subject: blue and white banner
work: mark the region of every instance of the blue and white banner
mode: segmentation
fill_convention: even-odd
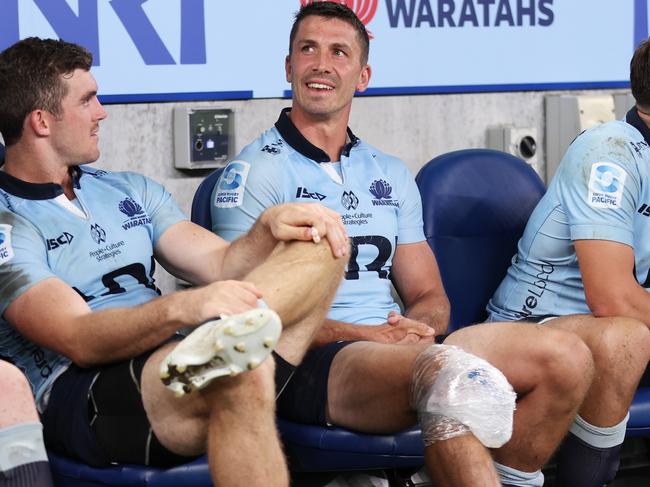
[[[648,35],[648,0],[342,0],[357,12],[372,36],[370,58],[374,73],[367,94],[394,94],[628,87],[629,61],[635,46]],[[292,19],[302,0],[0,0],[0,50],[27,36],[56,37],[85,45],[95,55],[94,73],[104,102],[251,98],[287,96],[289,88],[284,76],[284,63]]]

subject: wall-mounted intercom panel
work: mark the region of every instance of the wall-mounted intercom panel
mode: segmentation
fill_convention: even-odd
[[[221,167],[225,165],[229,158],[233,156],[234,140],[234,115],[231,109],[213,108],[192,108],[176,107],[174,111],[174,137],[175,167],[185,169],[200,169]]]

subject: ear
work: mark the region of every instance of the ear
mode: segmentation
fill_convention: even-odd
[[[291,61],[290,54],[288,54],[285,58],[285,71],[286,81],[290,83],[291,83],[291,73],[292,75]]]
[[[370,65],[366,64],[362,69],[359,77],[359,81],[356,87],[356,92],[361,92],[365,91],[369,83],[371,76],[371,69]]]
[[[50,135],[50,119],[51,115],[47,112],[40,109],[31,111],[26,118],[26,126],[29,126],[32,131],[37,135],[42,137]]]

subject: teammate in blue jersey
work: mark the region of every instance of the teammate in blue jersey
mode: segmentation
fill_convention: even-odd
[[[646,41],[636,51],[631,64],[632,91],[637,103],[622,121],[613,121],[588,130],[578,136],[569,147],[545,195],[532,213],[507,274],[488,306],[491,320],[540,321],[546,317],[582,314],[581,318],[568,322],[559,318],[551,320],[547,325],[568,329],[580,335],[592,351],[596,366],[596,378],[559,454],[558,478],[561,485],[582,486],[603,485],[612,479],[617,471],[631,400],[650,357],[650,297],[647,292],[650,282],[650,249],[647,244],[650,233],[650,190],[648,186],[650,179],[650,42]],[[635,322],[617,316],[640,320]]]
[[[100,467],[115,462],[171,466],[207,451],[214,482],[221,486],[288,485],[288,475],[274,423],[275,381],[281,389],[294,369],[281,358],[265,360],[274,348],[291,362],[299,362],[315,329],[322,321],[343,271],[348,251],[347,235],[338,215],[320,205],[282,205],[263,213],[248,234],[230,244],[185,219],[170,194],[154,181],[134,173],[114,173],[91,168],[86,163],[98,159],[98,126],[107,114],[97,98],[97,84],[89,71],[93,57],[82,47],[62,41],[31,38],[16,43],[0,54],[0,131],[6,144],[6,159],[0,179],[0,351],[28,376],[44,423],[45,443],[52,450]],[[153,281],[154,261],[197,287],[161,297]],[[180,342],[174,332],[184,326],[197,329]]]
[[[435,259],[423,236],[420,198],[414,180],[402,162],[363,142],[347,128],[354,93],[365,89],[370,78],[367,32],[351,10],[334,2],[313,2],[299,11],[292,28],[285,75],[292,86],[292,107],[282,112],[275,126],[245,148],[226,168],[213,192],[213,230],[230,240],[244,233],[261,213],[274,205],[295,201],[317,202],[341,213],[353,247],[345,277],[325,323],[317,332],[313,345],[279,401],[278,415],[298,422],[337,425],[372,433],[399,431],[419,421],[425,442],[425,456],[436,485],[499,485],[499,479],[506,485],[543,485],[540,468],[561,441],[590,383],[592,360],[586,346],[572,333],[508,324],[469,327],[451,334],[445,341],[486,359],[503,372],[518,394],[513,439],[494,451],[499,478],[477,430],[453,436],[431,434],[430,413],[413,394],[423,376],[436,383],[436,373],[453,370],[451,361],[436,361],[423,371],[435,335],[445,334],[450,308],[441,283]],[[406,306],[403,315],[388,291],[392,281]],[[428,396],[434,402],[456,392],[453,385]],[[484,395],[485,402],[478,415],[491,409]]]

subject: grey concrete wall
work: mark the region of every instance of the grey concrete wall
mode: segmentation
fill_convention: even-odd
[[[491,126],[506,125],[537,128],[539,153],[536,170],[544,176],[544,97],[551,92],[516,92],[511,93],[366,97],[355,99],[350,126],[359,137],[383,150],[402,158],[414,174],[428,161],[438,155],[454,150],[486,146],[486,129]],[[100,143],[102,155],[96,166],[112,170],[133,170],[141,172],[164,184],[177,199],[182,209],[188,214],[195,189],[205,175],[205,171],[196,172],[176,170],[173,165],[173,108],[177,106],[231,108],[235,114],[235,148],[237,152],[275,122],[282,107],[289,105],[290,100],[272,99],[240,101],[112,105],[106,106],[109,117],[101,124]],[[159,286],[166,292],[175,289],[175,279],[159,269],[156,275]],[[584,94],[597,94],[606,92],[590,91]]]

